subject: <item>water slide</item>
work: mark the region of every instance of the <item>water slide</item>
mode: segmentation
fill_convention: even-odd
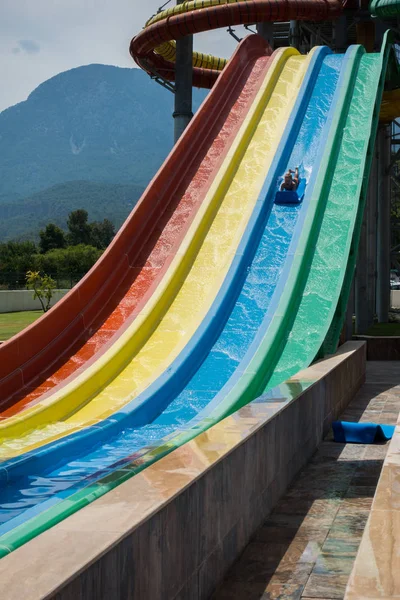
[[[254,39],[247,42],[236,52],[218,84],[198,112],[185,135],[176,146],[107,251],[96,265],[70,293],[42,318],[0,347],[0,417],[7,418],[34,404],[49,391],[55,392],[78,374],[99,356],[131,323],[144,307],[168,269],[215,178],[237,135],[239,129],[258,91],[267,62],[267,49],[263,41]]]
[[[315,48],[306,58],[290,47],[270,53],[260,38],[251,35],[241,45],[218,79],[206,102],[102,260],[72,293],[37,324],[0,349],[11,356],[0,430],[0,482],[0,554],[4,554],[102,494],[244,404],[264,394],[312,361],[322,344],[334,350],[340,329],[348,279],[353,271],[371,153],[388,62],[394,62],[390,41],[386,39],[381,54],[366,54],[360,46],[351,47],[344,55],[332,55],[327,48]],[[49,356],[46,345],[28,355],[24,345],[58,322],[52,315],[82,301],[89,289],[98,290],[88,307],[83,303],[73,319],[57,333],[68,348],[53,363],[37,385],[38,364],[48,365]],[[300,162],[307,185],[303,203],[297,206],[279,206],[273,202],[283,171]],[[153,29],[174,21],[170,12],[146,27],[139,44],[151,29],[152,49],[144,44],[138,62],[150,70],[163,67],[166,53],[175,51],[172,43],[161,48]],[[222,64],[212,57],[196,57],[195,76],[207,83]],[[170,184],[171,165],[180,165],[180,175]],[[102,331],[110,332],[104,341],[100,333],[108,318],[117,324]],[[101,278],[113,276],[113,260],[116,274],[111,287]],[[135,285],[146,278],[146,286]]]

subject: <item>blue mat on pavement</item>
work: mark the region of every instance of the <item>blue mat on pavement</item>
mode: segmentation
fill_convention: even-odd
[[[336,421],[332,423],[332,427],[335,441],[342,443],[355,443],[370,444],[391,439],[395,430],[395,425],[385,425],[373,423],[359,422],[354,422]]]

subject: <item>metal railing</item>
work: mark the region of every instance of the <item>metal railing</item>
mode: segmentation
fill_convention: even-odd
[[[26,282],[26,273],[20,273],[16,272],[12,273],[0,273],[0,290],[22,290],[27,289]],[[46,273],[53,278],[56,283],[56,289],[70,289],[76,285],[85,274],[68,273],[64,274],[58,274]]]

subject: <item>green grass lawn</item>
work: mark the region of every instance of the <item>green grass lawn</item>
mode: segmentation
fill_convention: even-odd
[[[37,319],[44,313],[40,310],[35,311],[29,311],[9,313],[0,314],[0,341],[6,341],[14,335],[22,330]]]
[[[14,335],[22,330],[37,319],[44,313],[40,310],[35,311],[29,311],[9,313],[0,314],[0,341],[6,341]],[[400,336],[400,322],[398,323],[377,323],[370,327],[366,335],[375,336]]]
[[[372,325],[367,332],[367,335],[372,336],[400,336],[400,323],[377,323]]]

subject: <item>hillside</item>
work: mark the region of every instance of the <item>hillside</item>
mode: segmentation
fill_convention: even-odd
[[[173,126],[172,121],[173,95],[150,79],[146,74],[138,69],[129,69],[95,64],[77,68],[60,74],[46,81],[30,94],[27,100],[0,113],[0,202],[7,203],[65,182],[87,181],[118,184],[129,184],[145,187],[172,147]],[[195,108],[204,96],[203,92],[194,91]]]
[[[53,222],[65,229],[68,213],[81,207],[87,210],[91,221],[103,220],[108,217],[118,228],[122,224],[142,194],[144,188],[135,185],[109,184],[84,181],[75,181],[56,185],[23,199],[8,203],[0,204],[0,241],[23,238],[28,239],[37,239],[40,228],[44,227],[48,222]]]
[[[40,228],[50,220],[64,227],[68,212],[77,208],[87,209],[91,220],[109,218],[119,227],[171,149],[173,139],[173,95],[153,81],[139,69],[129,69],[95,64],[77,68],[60,74],[46,81],[30,94],[27,100],[0,113],[0,241],[16,237],[36,238]],[[205,96],[205,92],[194,90],[194,110]]]

